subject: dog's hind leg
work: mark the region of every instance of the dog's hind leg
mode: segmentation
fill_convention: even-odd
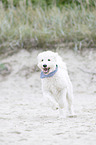
[[[73,117],[77,115],[74,113],[74,109],[73,105],[74,101],[73,91],[71,91],[67,93],[67,99],[66,97],[68,104],[69,116],[69,117]]]

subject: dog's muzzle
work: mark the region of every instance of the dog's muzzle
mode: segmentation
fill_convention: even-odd
[[[50,69],[50,67],[49,69],[45,63],[43,66],[43,72],[44,74],[48,74]]]

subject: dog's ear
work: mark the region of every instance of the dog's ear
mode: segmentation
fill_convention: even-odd
[[[57,66],[58,64],[58,58],[59,56],[57,52],[55,52],[55,60]]]
[[[57,65],[61,64],[59,63],[62,62],[62,59],[56,51],[55,55],[56,65]]]

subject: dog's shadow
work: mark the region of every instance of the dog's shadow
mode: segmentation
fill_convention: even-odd
[[[33,119],[36,121],[42,122],[42,123],[46,124],[47,123],[51,123],[49,124],[56,122],[60,122],[72,119],[74,119],[78,116],[69,116],[65,118],[62,118],[58,115],[53,115],[55,116],[49,115],[41,115],[43,116],[39,115],[41,116],[37,116]]]

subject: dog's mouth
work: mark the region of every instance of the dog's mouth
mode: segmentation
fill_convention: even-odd
[[[43,69],[43,73],[46,74],[48,74],[50,69],[51,68],[45,67]]]

